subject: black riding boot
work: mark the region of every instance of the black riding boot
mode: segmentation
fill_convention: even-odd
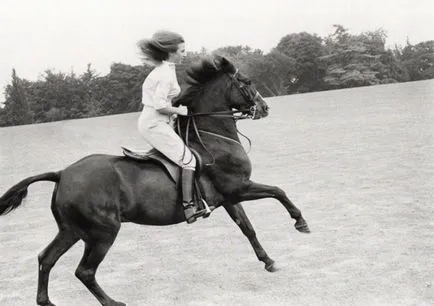
[[[195,222],[197,218],[201,216],[201,212],[198,212],[197,202],[195,203],[193,194],[194,190],[194,185],[195,171],[190,169],[182,169],[181,181],[182,185],[182,196],[183,200],[184,212],[187,222],[187,223],[191,223]]]

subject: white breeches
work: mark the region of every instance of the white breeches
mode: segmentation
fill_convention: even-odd
[[[158,122],[155,124],[148,126],[139,122],[139,131],[146,141],[153,147],[159,151],[176,164],[185,169],[195,170],[196,164],[196,159],[189,149],[187,148],[182,140],[179,136],[169,124],[164,122]]]

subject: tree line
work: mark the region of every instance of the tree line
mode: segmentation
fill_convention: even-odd
[[[214,50],[215,53],[226,56],[250,77],[264,97],[391,83],[421,80],[434,78],[434,40],[428,41],[413,45],[408,41],[404,47],[386,48],[385,43],[387,37],[383,28],[358,34],[350,34],[348,30],[340,25],[334,25],[334,32],[324,38],[305,32],[290,34],[283,37],[276,46],[268,53],[245,46],[227,46]],[[30,81],[20,78],[13,69],[11,83],[6,86],[4,94],[4,107],[0,109],[0,126],[7,126],[81,118],[139,111],[141,104],[141,84],[152,68],[148,66],[133,66],[120,63],[113,63],[107,76],[100,76],[89,63],[86,71],[81,74],[46,71],[38,81]],[[204,49],[199,52],[189,52],[185,60],[177,69],[178,79],[182,87],[186,86],[185,71],[188,66],[208,53]]]

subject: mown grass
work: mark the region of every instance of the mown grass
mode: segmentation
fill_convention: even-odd
[[[211,218],[188,225],[184,224],[166,227],[148,227],[125,223],[116,242],[101,266],[97,275],[101,284],[111,296],[132,305],[434,305],[434,230],[433,179],[434,81],[419,82],[280,97],[268,99],[272,114],[264,120],[240,122],[240,129],[252,139],[253,145],[250,155],[254,167],[253,180],[280,186],[302,211],[313,233],[309,235],[299,234],[293,227],[293,222],[279,203],[271,199],[244,203],[245,208],[255,227],[259,239],[269,254],[282,269],[277,273],[269,274],[257,260],[247,240],[222,209],[215,211]],[[97,153],[120,154],[120,145],[145,146],[136,130],[137,113],[131,114],[0,129],[0,194],[24,177],[47,171],[60,169],[88,154]],[[45,182],[31,185],[25,205],[9,215],[0,218],[0,305],[34,305],[37,285],[37,254],[49,243],[56,233],[56,227],[49,208],[53,183]],[[77,243],[58,263],[51,273],[50,292],[52,301],[60,305],[98,305],[95,299],[75,277],[74,272],[83,252],[82,243]]]

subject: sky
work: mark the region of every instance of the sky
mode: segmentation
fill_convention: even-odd
[[[304,31],[324,37],[333,32],[332,24],[341,24],[353,34],[382,28],[388,33],[387,46],[393,48],[395,44],[404,46],[408,38],[412,44],[434,39],[434,0],[426,0],[260,0],[130,0],[0,0],[0,101],[4,101],[3,90],[10,81],[13,67],[20,78],[35,81],[42,76],[45,70],[81,73],[86,70],[88,62],[101,75],[107,74],[113,61],[136,66],[141,64],[136,42],[141,39],[150,37],[156,30],[165,29],[181,33],[185,37],[187,50],[198,51],[203,47],[210,50],[229,45],[246,45],[268,52],[286,35]]]

